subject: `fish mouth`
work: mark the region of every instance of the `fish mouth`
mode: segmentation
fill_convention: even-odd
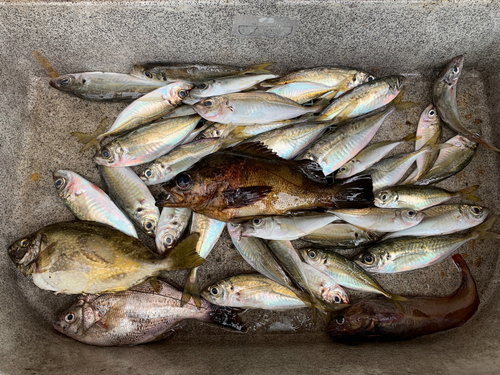
[[[49,81],[49,85],[53,87],[54,88],[58,89],[59,87],[59,83],[58,85],[57,79],[53,79]]]
[[[64,334],[64,328],[60,322],[58,321],[57,321],[53,323],[53,328],[59,332]]]
[[[156,201],[156,206],[159,207],[187,207],[185,203],[181,202],[183,201],[182,196],[171,191],[167,191],[162,193],[161,193]]]

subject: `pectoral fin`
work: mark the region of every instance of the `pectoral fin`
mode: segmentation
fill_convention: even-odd
[[[256,186],[252,187],[239,188],[234,190],[228,190],[223,192],[223,196],[224,202],[228,208],[237,208],[247,206],[252,204],[262,199],[269,193],[272,191],[272,187],[268,186]]]

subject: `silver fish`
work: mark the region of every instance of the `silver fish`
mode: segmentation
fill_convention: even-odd
[[[191,91],[189,96],[196,99],[222,95],[243,91],[248,89],[263,81],[279,77],[273,74],[254,74],[252,75],[244,75],[219,78],[214,79],[197,84]]]
[[[330,304],[336,303],[337,304],[348,304],[349,300],[348,296],[344,289],[334,280],[310,265],[303,262],[302,266],[305,276],[314,295],[318,300],[326,302]]]
[[[353,225],[344,223],[331,223],[301,238],[303,240],[314,244],[318,246],[330,248],[335,247],[355,247],[365,245],[377,241],[378,237],[374,232],[366,231]]]
[[[300,104],[303,104],[315,99],[316,99],[322,95],[329,92],[333,90],[331,86],[328,86],[320,83],[312,82],[292,82],[283,85],[279,85],[267,90],[266,92],[270,92],[292,100]]]
[[[170,208],[164,207],[162,210],[157,227],[155,240],[157,253],[160,254],[164,254],[171,250],[175,246],[187,227],[191,216],[191,210],[186,208]]]
[[[192,109],[191,105],[180,105],[180,106],[174,109],[166,115],[161,118],[164,119],[168,119],[193,115],[197,113]]]

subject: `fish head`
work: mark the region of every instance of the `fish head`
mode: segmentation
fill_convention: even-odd
[[[158,211],[157,213],[157,209],[146,213],[142,212],[141,221],[141,227],[143,231],[147,234],[152,237],[155,237],[157,227],[159,218]]]
[[[397,207],[399,196],[396,190],[382,190],[375,193],[374,202],[376,207],[383,208],[393,208]]]
[[[162,74],[151,71],[147,66],[143,65],[135,65],[132,70],[129,74],[136,77],[152,81],[166,81],[167,79]]]
[[[215,97],[210,97],[201,101],[197,103],[192,106],[193,110],[205,119],[217,122],[223,121],[227,114],[232,113],[234,109],[229,105],[229,102],[226,96],[217,96]]]
[[[373,81],[376,78],[371,75],[365,72],[357,71],[352,77],[352,79],[347,80],[346,84],[344,88],[346,91],[354,88],[364,83]]]
[[[452,59],[446,66],[441,73],[438,79],[440,80],[449,86],[454,86],[457,82],[459,78],[463,68],[464,56],[460,55]]]
[[[171,83],[164,87],[164,92],[166,92],[163,97],[166,101],[167,99],[171,105],[175,106],[179,105],[182,101],[184,99],[189,95],[190,91],[194,86],[190,83],[182,81],[177,81]]]
[[[230,280],[226,279],[227,280],[222,280],[216,283],[205,288],[201,293],[202,297],[209,302],[216,305],[224,305],[224,301],[226,301],[229,297],[231,290],[235,290]]]
[[[436,107],[432,104],[429,105],[429,106],[425,108],[421,115],[421,117],[419,123],[422,123],[422,127],[424,128],[435,127],[440,127],[440,119],[438,115]]]
[[[299,252],[302,258],[305,262],[314,267],[315,267],[324,262],[326,258],[325,254],[322,250],[313,248],[303,248],[305,249],[300,249]]]
[[[241,223],[236,223],[228,222],[227,225],[227,229],[231,237],[235,239],[237,242],[241,241],[242,233],[242,227]]]
[[[335,285],[330,287],[326,287],[322,286],[321,289],[321,293],[322,299],[326,301],[326,302],[340,304],[349,304],[349,299],[347,294],[343,288],[338,285]]]
[[[61,76],[52,79],[49,83],[52,87],[62,91],[71,92],[77,91],[82,88],[86,81],[81,75],[77,74],[70,74]]]
[[[117,141],[112,141],[105,146],[100,150],[96,152],[93,158],[95,163],[109,167],[115,166],[121,162],[123,162],[123,158],[125,153],[123,149]]]
[[[165,167],[163,169],[167,174],[172,169],[163,165],[152,164],[145,170],[139,176],[143,182],[147,185],[153,185],[163,181],[165,180],[161,177],[163,176],[162,169],[161,167]]]
[[[400,219],[403,223],[405,226],[410,227],[414,226],[421,222],[424,218],[425,217],[425,213],[410,209],[411,210],[407,210],[406,209],[402,210],[397,210],[396,213],[396,217]]]
[[[87,334],[89,329],[101,318],[99,311],[93,306],[92,301],[98,297],[95,295],[80,295],[71,306],[58,315],[57,319],[54,321],[53,326],[57,331],[75,339],[79,340]]]
[[[273,217],[269,217],[265,218],[255,218],[249,221],[245,222],[241,224],[241,237],[258,237],[265,238],[269,236],[273,233],[274,229],[274,225],[275,223]]]
[[[8,255],[20,271],[26,276],[30,276],[36,269],[36,261],[43,248],[46,248],[47,244],[42,234],[38,233],[35,233],[18,240],[8,247]]]
[[[169,228],[162,230],[160,234],[156,236],[156,242],[157,248],[163,254],[168,252],[174,248],[177,242],[176,240],[180,237],[177,229],[173,228]]]
[[[58,193],[62,197],[60,198],[66,199],[75,193],[76,186],[75,185],[78,180],[75,175],[75,173],[67,170],[59,170],[53,173],[53,181]]]
[[[334,338],[340,336],[344,337],[349,336],[370,335],[374,330],[374,323],[372,311],[366,309],[362,303],[358,303],[343,310],[331,319],[328,328],[329,335]]]
[[[363,251],[354,257],[354,262],[367,271],[372,272],[376,272],[382,270],[384,267],[384,263],[386,260],[390,260],[390,255],[385,252],[386,251],[380,250],[376,250],[374,249],[372,250]]]
[[[190,95],[191,97],[196,99],[209,97],[212,93],[216,85],[220,85],[222,81],[210,80],[198,84],[191,90]]]
[[[480,206],[460,205],[459,210],[462,218],[467,222],[473,225],[477,225],[482,223],[490,213],[489,209]]]
[[[354,167],[355,160],[351,160],[340,167],[335,175],[335,178],[340,179],[344,179],[350,177],[353,170],[353,165]]]

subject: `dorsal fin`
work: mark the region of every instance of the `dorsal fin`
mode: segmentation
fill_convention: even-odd
[[[229,148],[222,152],[227,152],[234,153],[262,158],[269,159],[284,161],[285,160],[280,157],[272,150],[267,147],[267,146],[260,142],[250,142],[246,143],[240,144]]]
[[[306,159],[300,160],[294,162],[297,163],[298,169],[301,173],[310,179],[316,182],[323,184],[327,184],[328,182],[324,174],[321,166],[317,162]]]

